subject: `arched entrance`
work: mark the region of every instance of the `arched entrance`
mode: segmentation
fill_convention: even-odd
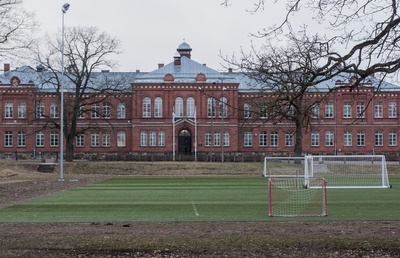
[[[184,129],[179,132],[178,146],[178,150],[179,154],[188,155],[192,154],[191,153],[192,145],[192,138],[190,130]]]

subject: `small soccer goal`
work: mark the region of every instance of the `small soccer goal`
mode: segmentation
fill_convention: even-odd
[[[343,155],[341,156],[315,156],[293,157],[265,157],[263,175],[270,178],[280,177],[313,178],[325,178],[327,181],[327,188],[390,188],[388,176],[385,156],[381,155]]]
[[[269,211],[268,216],[273,217],[277,216],[286,217],[313,216],[328,216],[326,190],[326,180],[322,178],[309,178],[306,183],[303,177],[302,179],[296,178],[268,178],[268,205]]]

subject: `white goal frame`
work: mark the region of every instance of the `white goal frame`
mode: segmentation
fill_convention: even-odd
[[[289,177],[303,178],[307,186],[307,178],[326,178],[327,182],[327,188],[390,188],[388,176],[385,155],[322,155],[320,156],[286,157],[265,157],[264,161],[263,176],[270,178]],[[282,165],[276,166],[276,162],[290,164],[286,166]],[[291,164],[296,163],[296,165]]]
[[[305,180],[298,178],[280,177],[282,178],[268,178],[268,217],[299,217],[322,216],[328,216],[328,210],[326,190],[326,180],[322,178],[309,178],[308,181],[311,187],[305,187],[303,184]]]

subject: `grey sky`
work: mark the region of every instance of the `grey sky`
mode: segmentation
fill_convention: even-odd
[[[222,70],[222,61],[219,56],[220,50],[225,56],[240,51],[241,46],[248,49],[253,38],[249,37],[249,33],[255,33],[279,17],[273,17],[268,11],[257,13],[253,15],[245,10],[252,7],[252,1],[231,0],[232,5],[228,7],[221,6],[219,0],[85,0],[25,0],[24,6],[27,10],[34,12],[41,25],[42,33],[55,33],[61,30],[62,16],[61,7],[67,1],[71,6],[65,16],[65,26],[95,26],[121,40],[123,53],[118,59],[120,66],[117,71],[134,71],[138,69],[142,71],[151,71],[157,68],[157,63],[168,63],[172,61],[177,47],[184,40],[192,46],[192,58],[197,61],[217,70]]]

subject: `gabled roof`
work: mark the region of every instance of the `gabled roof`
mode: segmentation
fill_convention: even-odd
[[[206,77],[206,82],[212,83],[212,82],[224,80],[224,82],[237,82],[236,79],[228,74],[217,71],[195,61],[183,55],[180,59],[180,65],[177,65],[173,62],[170,63],[158,69],[141,76],[139,76],[134,79],[134,83],[146,83],[155,82],[160,83],[164,82],[164,77],[169,74],[174,77],[174,82],[182,82],[195,83],[197,75],[202,74]]]

